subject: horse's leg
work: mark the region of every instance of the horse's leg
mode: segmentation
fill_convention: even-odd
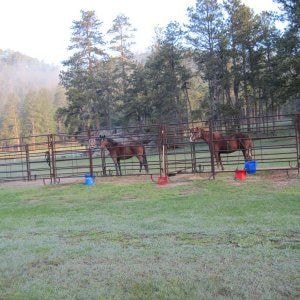
[[[224,170],[223,164],[221,159],[221,155],[220,151],[216,152],[215,153],[216,160],[217,164],[217,167],[221,166],[221,169]]]
[[[221,167],[221,168],[224,172],[224,168],[221,157],[221,153],[219,152],[218,156],[219,154],[219,160]]]
[[[140,167],[139,172],[141,172],[143,165],[143,159],[142,155],[137,155],[137,159],[139,160]]]
[[[218,159],[218,155],[217,152],[213,152],[214,164],[216,161],[216,165],[218,168],[219,163]]]
[[[219,166],[218,154],[218,151],[214,148],[213,148],[211,143],[209,143],[210,156],[211,155],[213,159],[213,162],[212,162],[215,166],[215,162],[217,167]]]
[[[142,155],[137,155],[137,157],[140,163],[140,172],[141,172],[143,165],[144,167],[144,168],[147,174],[148,174],[149,171],[148,166],[147,157],[146,159],[145,150]]]
[[[143,166],[143,162],[141,158],[140,160],[139,158],[140,168],[139,172],[141,172]]]
[[[248,155],[248,159],[251,160],[253,159],[253,152],[252,154],[253,145],[252,141],[250,141],[248,146],[247,149],[248,154],[246,155]]]
[[[248,150],[248,155],[250,160],[254,159],[253,158],[252,148],[251,146]]]
[[[219,148],[216,149],[216,145],[214,148],[213,154],[214,160],[215,158],[217,168],[219,168],[219,166],[221,166],[223,170],[222,161],[221,163],[221,158]]]
[[[216,163],[217,168],[219,168],[219,156],[217,151],[216,150],[213,154],[214,159]]]
[[[119,175],[121,176],[122,175],[121,170],[120,159],[118,159],[117,162],[118,167],[119,171]]]
[[[119,166],[118,163],[115,163],[116,175],[119,176],[120,174],[119,170]]]
[[[245,149],[241,149],[244,157],[245,162],[246,161],[248,157],[247,154],[247,150]]]
[[[114,157],[112,158],[115,166],[116,171],[116,175],[119,176],[120,175],[119,168],[119,160],[116,158]]]
[[[148,175],[149,172],[147,159],[145,154],[143,154],[143,164],[146,172]]]

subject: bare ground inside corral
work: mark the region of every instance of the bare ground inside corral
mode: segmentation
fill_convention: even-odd
[[[96,178],[96,184],[101,184],[102,182],[106,182],[122,184],[145,182],[152,182],[161,188],[166,187],[182,185],[186,185],[193,182],[195,180],[211,180],[211,173],[198,173],[196,174],[178,174],[168,178],[168,183],[164,185],[157,184],[158,182],[159,175],[147,175],[125,176],[114,176],[100,177]],[[296,169],[288,172],[281,170],[273,170],[271,171],[266,171],[258,172],[254,175],[248,175],[245,181],[239,181],[234,178],[234,172],[218,173],[216,174],[215,178],[227,180],[229,185],[241,185],[247,182],[251,182],[266,181],[272,183],[277,187],[284,187],[299,182],[300,178]],[[28,181],[4,181],[0,182],[0,187],[29,187],[49,185],[52,184],[50,179],[45,180],[39,179],[38,180]],[[84,178],[60,178],[58,184],[63,185],[84,183]]]

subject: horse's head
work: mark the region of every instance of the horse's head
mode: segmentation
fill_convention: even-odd
[[[194,128],[191,128],[190,131],[190,142],[196,142],[194,141],[198,140],[202,138],[203,129],[198,127]]]
[[[108,147],[109,143],[108,139],[104,136],[106,135],[99,135],[99,145],[100,149],[104,149]]]

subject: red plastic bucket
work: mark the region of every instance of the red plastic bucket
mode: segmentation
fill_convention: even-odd
[[[247,175],[246,170],[236,170],[235,173],[235,179],[240,180],[245,180]]]
[[[168,180],[168,176],[159,176],[158,178],[158,182],[156,182],[160,185],[164,185],[168,183],[169,181]]]

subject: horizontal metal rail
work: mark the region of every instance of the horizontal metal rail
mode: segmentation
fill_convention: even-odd
[[[90,138],[98,141],[101,134],[108,136],[122,144],[133,140],[144,143],[150,174],[158,175],[165,171],[170,174],[203,172],[216,174],[220,172],[216,167],[207,143],[201,140],[191,144],[189,140],[190,128],[204,127],[208,130],[217,131],[226,137],[231,135],[235,131],[249,134],[254,144],[252,151],[257,164],[257,170],[284,170],[297,169],[299,175],[299,133],[292,114],[287,116],[268,116],[264,118],[249,118],[241,120],[215,120],[175,124],[157,125],[109,129],[105,128],[95,131],[83,132],[79,135],[72,135],[63,133],[48,135],[39,135],[17,139],[11,139],[0,140],[0,181],[36,180],[41,179],[57,182],[59,178],[73,178],[81,177],[88,173],[92,172],[98,177],[116,175],[115,165],[107,149],[102,156],[99,147],[94,149],[89,148]],[[225,172],[232,172],[236,169],[244,167],[244,160],[243,153],[239,150],[229,154],[221,154]],[[145,169],[140,172],[140,164],[135,156],[127,160],[121,160],[122,174],[127,176],[146,175]]]

